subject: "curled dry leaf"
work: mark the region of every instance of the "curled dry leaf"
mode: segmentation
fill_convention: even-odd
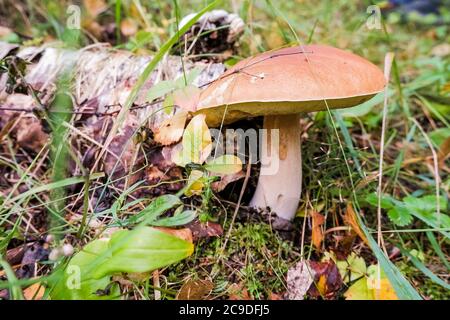
[[[315,272],[309,265],[308,261],[303,260],[299,262],[288,270],[287,277],[287,289],[286,298],[289,300],[303,300],[307,292],[311,286],[314,280]]]
[[[42,125],[38,120],[34,118],[25,117],[20,119],[15,131],[17,132],[17,143],[22,147],[33,151],[37,153],[39,152],[49,139],[49,135],[43,131]]]
[[[183,110],[179,110],[176,114],[162,122],[159,128],[156,129],[154,133],[154,140],[159,143],[165,146],[173,144],[179,141],[183,135],[185,124],[188,116],[187,112]]]
[[[253,298],[248,292],[247,287],[246,289],[242,283],[238,284],[234,283],[232,284],[231,284],[228,290],[229,292],[229,300],[254,300]]]
[[[44,295],[45,291],[45,287],[40,284],[42,283],[38,282],[36,283],[35,283],[23,290],[23,295],[26,301],[27,300],[41,300]]]
[[[128,37],[132,36],[136,34],[138,30],[138,26],[135,20],[126,18],[128,19],[123,19],[120,24],[120,28],[121,32],[124,36]]]
[[[83,3],[84,7],[88,13],[91,17],[95,17],[106,10],[108,7],[107,3],[103,0],[83,0]]]
[[[312,219],[312,243],[315,247],[316,249],[320,251],[321,250],[321,246],[324,236],[322,229],[322,225],[324,224],[325,220],[324,216],[319,213],[315,211],[312,211],[311,215]]]
[[[206,298],[210,294],[214,287],[214,283],[209,280],[189,280],[183,284],[183,285],[180,289],[177,295],[177,300],[202,300]]]
[[[351,202],[347,203],[346,211],[344,216],[344,220],[347,225],[351,227],[356,234],[369,246],[368,240],[367,239],[365,235],[362,231],[360,227],[356,216],[356,212],[354,210]]]
[[[245,174],[242,170],[236,173],[232,174],[230,174],[222,175],[220,180],[216,181],[211,184],[211,187],[214,192],[220,192],[224,190],[228,184],[239,180],[245,177]]]

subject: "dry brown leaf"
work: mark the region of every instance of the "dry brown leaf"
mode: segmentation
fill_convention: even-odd
[[[245,177],[245,173],[241,170],[240,172],[233,174],[223,175],[219,181],[216,181],[211,184],[211,187],[214,192],[220,192],[224,190],[228,184],[236,181],[241,179]]]
[[[270,291],[268,298],[268,300],[284,300],[282,295],[280,294],[275,293],[271,292]]]
[[[27,149],[32,150],[37,153],[40,151],[47,141],[49,137],[49,135],[43,131],[42,126],[38,119],[32,118],[23,118],[19,120],[19,121],[15,129],[17,133],[17,143],[22,147]]]
[[[449,157],[450,153],[450,137],[448,137],[448,138],[444,140],[440,146],[438,153],[438,159],[439,167],[442,168],[443,168],[445,164],[445,160]]]
[[[324,216],[319,213],[315,211],[312,211],[311,215],[312,219],[312,243],[315,247],[316,249],[320,251],[321,249],[321,245],[324,238],[324,235],[322,229],[322,225],[324,224],[325,220]]]
[[[228,289],[230,293],[229,296],[229,300],[253,300],[253,299],[249,294],[247,288],[244,287],[243,284],[239,284],[233,283],[235,284],[230,285],[229,289]]]
[[[170,118],[163,121],[161,125],[154,133],[154,140],[159,143],[166,146],[180,141],[183,134],[185,125],[188,115],[187,111],[181,110]]]
[[[325,262],[320,262],[310,261],[309,265],[315,273],[314,280],[314,285],[312,285],[308,291],[308,294],[316,298],[321,296],[326,298],[330,298],[334,297],[336,293],[340,290],[343,282],[339,271],[334,261],[330,260]]]
[[[189,280],[183,284],[183,285],[180,289],[177,295],[177,300],[202,300],[206,298],[210,294],[214,287],[214,283],[209,280]]]
[[[26,301],[27,300],[41,300],[45,292],[45,290],[44,286],[40,285],[42,284],[38,282],[36,283],[35,283],[23,290],[23,295]]]
[[[345,213],[344,218],[345,223],[352,228],[355,233],[369,246],[369,243],[365,235],[362,231],[357,220],[355,211],[353,209],[352,203],[348,202]]]
[[[131,19],[125,19],[121,21],[120,26],[121,33],[125,36],[128,37],[132,36],[136,34],[138,30],[138,26],[135,20]]]
[[[191,230],[187,228],[177,229],[170,228],[164,227],[154,227],[154,228],[164,232],[170,234],[183,240],[187,241],[191,243],[193,242],[193,238]]]
[[[223,229],[221,225],[217,223],[211,222],[209,222],[203,223],[198,220],[196,220],[186,225],[186,227],[190,229],[192,232],[193,237],[194,241],[198,241],[197,240],[202,238],[217,237],[221,236],[223,233]]]

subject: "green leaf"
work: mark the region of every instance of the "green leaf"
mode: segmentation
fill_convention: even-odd
[[[441,128],[436,130],[435,130],[428,134],[430,139],[432,140],[435,145],[435,146],[439,147],[446,139],[450,137],[450,128]]]
[[[340,273],[344,283],[352,282],[364,275],[365,275],[367,267],[363,258],[358,256],[353,252],[346,258],[345,262],[340,260],[336,261],[336,265]]]
[[[21,287],[18,283],[18,280],[13,269],[11,267],[6,260],[4,260],[2,255],[0,253],[0,265],[3,269],[4,270],[8,280],[9,288],[12,300],[24,300],[24,299]]]
[[[111,253],[111,257],[107,259],[93,271],[94,277],[99,278],[112,274],[123,272],[131,273],[138,272],[148,272],[171,264],[179,261],[191,255],[193,251],[193,244],[174,236],[150,227],[140,227],[132,231],[121,230],[113,234],[109,244]]]
[[[367,279],[364,277],[357,281],[352,285],[350,287],[344,294],[346,298],[346,300],[373,300],[373,297],[367,286]]]
[[[183,190],[184,190],[184,194],[189,197],[193,196],[194,195],[200,195],[202,192],[205,185],[205,179],[204,174],[202,171],[198,170],[192,170],[190,174],[187,182],[186,185]]]
[[[437,276],[429,269],[416,257],[411,254],[406,250],[404,248],[400,247],[400,251],[401,251],[403,255],[407,256],[415,266],[418,269],[426,276],[432,280],[435,283],[439,285],[448,290],[450,290],[450,284],[441,279]]]
[[[187,224],[194,220],[197,215],[196,211],[194,210],[187,210],[182,212],[171,217],[160,219],[152,223],[152,225],[157,226],[171,227],[175,226],[179,226]]]
[[[60,270],[57,275],[53,277],[49,284],[54,286],[50,293],[52,299],[88,300],[110,299],[119,298],[119,287],[111,281],[111,276],[120,273],[148,272],[177,262],[191,255],[193,251],[193,244],[184,240],[150,227],[140,227],[134,230],[121,230],[113,234],[111,239],[100,239],[92,241],[71,259],[66,267]],[[101,295],[102,291],[106,294]]]
[[[390,220],[394,223],[399,226],[405,226],[411,223],[413,219],[413,216],[409,213],[407,209],[399,207],[395,207],[395,208],[390,209],[387,213]]]
[[[182,204],[181,200],[177,196],[173,195],[163,195],[153,200],[147,207],[137,214],[128,220],[128,224],[131,223],[136,223],[141,221],[145,221],[145,223],[150,225],[161,215],[168,210],[178,205]]]
[[[239,157],[232,155],[224,155],[219,157],[212,160],[205,165],[205,169],[211,172],[218,174],[234,174],[240,172],[242,169],[242,162]]]
[[[381,200],[381,208],[385,209],[389,209],[393,207],[393,205],[390,197],[386,195],[383,194]],[[376,193],[371,193],[367,195],[365,199],[369,204],[375,207],[378,207],[378,197]]]
[[[52,286],[50,293],[51,298],[55,300],[94,300],[113,299],[119,296],[119,289],[117,285],[112,285],[110,295],[100,295],[96,293],[100,290],[105,290],[111,282],[111,276],[106,276],[95,278],[91,272],[86,272],[86,270],[93,261],[101,254],[107,251],[109,243],[109,239],[98,239],[88,244],[78,253],[72,258],[65,268],[61,269],[55,274],[50,282]]]
[[[172,91],[176,88],[176,82],[174,81],[164,80],[166,81],[161,81],[152,86],[149,90],[147,94],[147,99],[148,101],[152,101],[163,96],[164,96]]]

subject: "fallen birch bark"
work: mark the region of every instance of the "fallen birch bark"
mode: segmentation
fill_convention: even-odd
[[[25,83],[31,87],[42,104],[47,107],[51,102],[56,91],[58,78],[66,71],[71,71],[73,75],[71,91],[74,112],[70,122],[66,124],[69,133],[68,137],[87,169],[98,171],[102,170],[114,180],[125,176],[138,164],[142,164],[145,158],[143,152],[139,153],[137,144],[130,140],[141,127],[156,132],[163,121],[173,116],[180,109],[176,106],[168,113],[163,110],[162,100],[150,101],[147,97],[148,90],[162,81],[173,81],[195,69],[199,71],[192,84],[198,87],[206,85],[220,76],[225,69],[222,63],[181,61],[181,57],[166,56],[149,77],[140,91],[118,134],[114,138],[101,162],[99,167],[92,168],[96,156],[110,130],[116,114],[127,98],[139,76],[152,57],[136,56],[129,52],[110,49],[107,45],[100,44],[77,51],[71,51],[54,48],[27,48],[19,49],[15,56],[29,62],[24,77]],[[36,153],[49,143],[49,134],[45,131],[41,120],[32,112],[39,104],[31,94],[15,93],[7,93],[7,74],[2,74],[0,81],[0,141],[7,136],[12,137],[20,147]],[[172,164],[167,157],[170,152],[170,146],[158,153],[147,156],[147,167],[153,160],[160,168],[148,167],[146,176],[155,177],[150,179],[149,184],[163,180],[167,177],[163,172],[171,169]],[[5,56],[18,49],[4,43],[0,43],[0,53]],[[70,173],[76,175],[81,174],[81,169],[71,162]],[[125,185],[142,178],[142,174],[136,175]],[[177,178],[182,173],[176,172]]]

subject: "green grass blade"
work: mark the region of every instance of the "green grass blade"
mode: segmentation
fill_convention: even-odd
[[[356,214],[359,224],[361,228],[369,242],[371,248],[373,252],[378,260],[379,264],[386,274],[396,293],[399,299],[404,300],[422,300],[422,298],[418,292],[415,289],[406,279],[397,267],[388,259],[370,233],[367,228],[364,224],[359,214]]]

